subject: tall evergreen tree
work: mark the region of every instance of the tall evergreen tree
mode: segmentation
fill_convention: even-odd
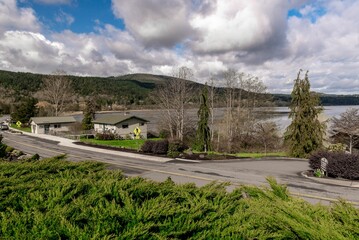
[[[82,121],[82,129],[85,130],[89,130],[93,129],[93,121],[95,118],[96,107],[96,103],[94,99],[92,98],[90,98],[86,100],[86,104],[84,109],[83,112],[84,117]]]
[[[29,122],[30,118],[36,116],[37,112],[37,109],[36,104],[38,103],[37,99],[30,97],[29,98],[25,98],[21,103],[14,106],[14,109],[12,113],[11,114],[11,119],[16,122],[19,121],[23,123],[23,124],[27,124]]]
[[[208,125],[208,121],[210,116],[210,110],[208,104],[208,93],[207,84],[202,90],[200,106],[197,114],[199,119],[197,127],[196,140],[196,144],[197,150],[202,151],[210,151],[211,149],[211,134],[210,129]]]
[[[289,154],[294,157],[306,157],[311,152],[321,147],[322,145],[325,126],[319,121],[318,116],[323,109],[320,105],[319,98],[316,94],[310,92],[310,85],[308,77],[308,70],[306,73],[304,79],[300,79],[301,70],[300,70],[294,83],[294,86],[291,95],[291,101],[289,118],[291,118],[292,122],[287,128],[285,134],[285,141],[289,149]]]

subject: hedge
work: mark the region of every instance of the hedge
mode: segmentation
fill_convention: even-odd
[[[324,158],[328,159],[327,172],[328,176],[336,178],[339,177],[351,180],[359,180],[359,154],[351,154],[343,152],[333,152],[322,150],[319,151],[314,153],[309,157],[309,164],[311,169],[315,170],[320,169],[321,165],[321,159]]]

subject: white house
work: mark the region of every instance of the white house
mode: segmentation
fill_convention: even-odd
[[[101,117],[97,118],[93,121],[94,125],[94,130],[99,133],[102,133],[107,131],[113,133],[119,134],[122,138],[129,136],[133,138],[135,136],[134,132],[136,128],[140,130],[140,137],[146,139],[147,137],[147,123],[148,121],[142,118],[136,116],[124,115],[120,115],[108,115]]]
[[[70,131],[70,126],[74,124],[76,121],[74,117],[70,116],[65,116],[63,117],[34,117],[30,119],[31,123],[31,129],[32,133],[39,134],[47,134],[51,133],[52,134],[56,134],[56,132],[66,132]]]

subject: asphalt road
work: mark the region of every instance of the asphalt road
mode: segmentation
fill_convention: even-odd
[[[292,195],[295,195],[314,203],[320,202],[324,204],[343,198],[359,206],[359,188],[355,188],[331,185],[316,182],[301,176],[301,172],[309,169],[308,162],[304,160],[273,159],[245,159],[213,161],[188,162],[168,159],[170,160],[166,162],[158,162],[146,160],[142,160],[135,157],[127,157],[75,148],[62,146],[57,145],[59,142],[41,139],[25,135],[7,133],[3,132],[4,142],[9,145],[26,153],[33,154],[37,153],[42,157],[50,157],[62,154],[67,154],[69,160],[74,161],[92,160],[106,163],[112,169],[121,169],[127,176],[138,176],[157,181],[163,181],[169,177],[174,181],[178,183],[194,183],[200,187],[213,181],[232,183],[228,188],[230,190],[242,184],[248,184],[260,186],[267,185],[266,178],[270,176],[274,177],[279,182],[287,185]]]

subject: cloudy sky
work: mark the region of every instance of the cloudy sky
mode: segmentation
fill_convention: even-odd
[[[257,76],[266,83],[270,92],[289,93],[292,88],[293,81],[299,69],[309,70],[313,90],[328,93],[359,94],[359,0],[319,0],[315,1],[295,0],[111,0],[0,0],[0,69],[4,70],[49,73],[59,69],[75,75],[114,76],[139,72],[170,75],[174,66],[186,66],[194,70],[194,79],[199,82],[206,82],[212,75],[220,77],[222,72],[230,68]]]

